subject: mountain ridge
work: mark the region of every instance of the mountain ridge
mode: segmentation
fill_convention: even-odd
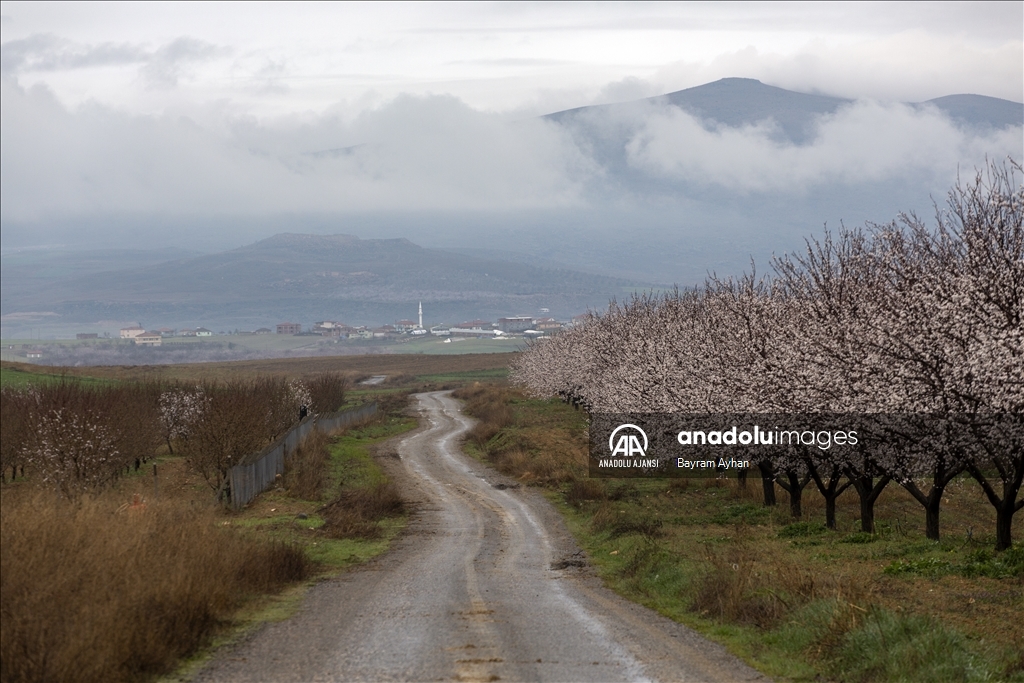
[[[755,124],[768,119],[774,120],[789,141],[801,144],[812,140],[814,120],[819,116],[834,113],[842,106],[852,104],[854,99],[795,91],[765,84],[757,79],[730,77],[697,86],[633,101],[578,107],[551,113],[541,117],[563,124],[591,113],[648,104],[669,104],[685,111],[706,122],[714,122],[732,127]],[[987,96],[970,94],[952,94],[922,102],[906,102],[902,103],[917,108],[931,105],[962,125],[983,128],[1000,128],[1012,125],[1024,125],[1024,104]]]
[[[282,233],[234,249],[139,267],[74,276],[36,285],[30,292],[4,287],[3,314],[48,310],[73,323],[105,319],[146,319],[150,325],[169,326],[219,324],[231,327],[262,326],[284,319],[337,319],[352,324],[381,324],[412,315],[419,300],[432,312],[434,322],[454,323],[468,319],[537,313],[543,307],[564,318],[592,308],[605,307],[610,299],[651,284],[575,271],[477,257],[421,247],[407,239],[363,239],[347,234],[318,235]]]

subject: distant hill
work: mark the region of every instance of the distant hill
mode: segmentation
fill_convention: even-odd
[[[405,239],[361,239],[347,235],[280,234],[238,249],[120,270],[72,276],[42,284],[16,298],[3,294],[4,315],[21,311],[53,311],[66,320],[86,322],[104,319],[139,319],[147,326],[218,325],[218,329],[239,327],[243,329],[288,320],[310,324],[315,320],[336,319],[351,324],[382,324],[416,316],[417,303],[422,300],[429,322],[439,323],[522,314],[536,314],[541,306],[562,317],[605,306],[612,297],[622,298],[632,288],[646,285],[628,280],[480,258],[421,247]]]
[[[946,113],[950,118],[959,123],[977,128],[1001,128],[1024,125],[1024,104],[986,96],[971,94],[956,94],[933,99],[921,104],[934,106]]]
[[[800,93],[764,84],[753,78],[725,78],[714,82],[638,101],[576,108],[547,115],[548,119],[566,124],[583,122],[585,114],[608,113],[645,103],[673,105],[705,121],[735,127],[753,124],[769,119],[774,120],[784,136],[794,143],[802,144],[812,140],[815,118],[832,113],[853,100],[817,94]],[[932,105],[960,124],[978,128],[999,128],[1024,124],[1024,104],[981,95],[957,94],[938,98],[922,103],[907,103],[913,106]]]

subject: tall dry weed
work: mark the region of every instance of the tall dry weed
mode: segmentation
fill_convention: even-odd
[[[306,576],[306,558],[299,549],[242,537],[220,526],[213,511],[172,503],[120,506],[113,494],[85,499],[72,504],[41,493],[33,496],[4,496],[0,510],[0,681],[132,681],[169,671],[177,660],[201,646],[247,594],[271,590]]]
[[[285,487],[290,496],[303,500],[320,500],[323,496],[328,480],[330,454],[329,449],[329,437],[318,430],[313,430],[300,444],[294,453],[286,460],[284,478]]]
[[[755,546],[742,538],[725,549],[716,550],[708,546],[705,551],[707,570],[703,579],[698,586],[690,608],[699,614],[731,622],[770,628],[794,610],[812,601],[827,598],[839,599],[843,605],[866,604],[869,591],[866,583],[852,574],[832,573],[823,574],[796,563],[783,554]]]
[[[402,513],[404,509],[404,504],[398,489],[393,483],[386,481],[369,488],[359,489],[343,490],[336,499],[321,509],[325,522],[322,530],[329,536],[335,538],[375,538],[381,535],[381,529],[377,522]]]

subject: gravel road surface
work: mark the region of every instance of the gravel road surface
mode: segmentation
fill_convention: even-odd
[[[760,681],[765,678],[695,632],[610,593],[581,561],[582,556],[552,507],[538,492],[525,488],[460,453],[459,438],[473,423],[445,391],[415,396],[424,426],[397,442],[397,458],[384,458],[389,473],[407,494],[414,513],[408,529],[389,552],[364,566],[313,587],[296,617],[265,626],[244,641],[221,651],[197,677],[199,681]]]

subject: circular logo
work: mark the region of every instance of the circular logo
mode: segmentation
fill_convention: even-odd
[[[648,438],[643,429],[636,425],[632,424],[622,424],[613,430],[609,438],[609,449],[613,455],[623,455],[629,457],[637,456],[644,457],[649,445]],[[616,441],[616,437],[623,430],[632,430],[637,433],[632,433],[629,431],[623,432]],[[642,446],[637,436],[642,437]]]

